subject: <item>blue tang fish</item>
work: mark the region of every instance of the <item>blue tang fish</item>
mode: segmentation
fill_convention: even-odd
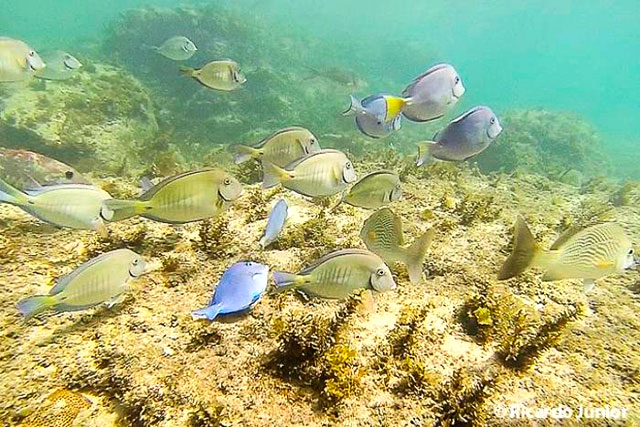
[[[406,102],[404,98],[382,94],[377,94],[366,97],[360,101],[351,94],[351,105],[342,115],[355,115],[355,121],[358,128],[363,134],[374,139],[386,137],[394,131],[401,129],[401,117],[400,113],[404,107]]]
[[[269,214],[268,220],[266,226],[263,237],[258,241],[263,249],[276,240],[283,228],[288,215],[288,205],[284,199],[280,199],[274,206]]]
[[[488,147],[503,130],[497,117],[491,109],[485,106],[476,106],[452,121],[441,131],[436,134],[433,141],[425,141],[418,143],[419,152],[417,166],[424,164],[430,156],[436,159],[446,161],[464,161],[478,155]]]
[[[267,285],[268,271],[268,266],[250,261],[244,261],[233,264],[222,276],[215,290],[209,306],[192,312],[192,319],[204,319],[213,320],[219,315],[242,312],[252,307],[260,298],[266,289]]]
[[[402,114],[409,120],[417,122],[425,122],[438,119],[444,116],[458,101],[465,91],[460,77],[454,67],[448,64],[437,64],[432,67],[416,78],[407,87],[402,94],[405,97],[406,105],[402,110]]]

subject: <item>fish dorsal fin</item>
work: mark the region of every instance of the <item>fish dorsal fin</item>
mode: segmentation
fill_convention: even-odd
[[[307,130],[306,128],[298,126],[290,126],[292,127],[287,127],[279,130],[265,137],[259,141],[255,144],[250,147],[255,148],[262,148],[270,141],[276,137],[282,134],[287,132],[294,131]]]
[[[163,180],[142,194],[139,198],[139,200],[144,201],[148,201],[160,190],[172,182],[185,177],[201,173],[220,170],[216,168],[204,168],[194,171],[190,171],[163,179]]]
[[[387,175],[399,176],[394,171],[388,170],[379,170],[370,173],[366,175],[357,182],[361,182],[368,178],[378,175],[389,174]]]
[[[87,184],[55,184],[57,185],[45,186],[41,186],[36,189],[28,189],[23,191],[30,196],[36,196],[43,193],[56,190],[65,189],[77,189],[88,190],[103,191],[102,189],[93,185]]]
[[[329,153],[339,153],[344,155],[344,153],[338,150],[332,149],[324,149],[319,151],[314,152],[295,160],[291,162],[284,167],[285,170],[290,171],[294,169],[304,161],[308,160],[316,156]]]
[[[552,245],[549,250],[558,250],[563,245],[572,237],[585,228],[581,226],[571,226],[560,235]]]
[[[452,119],[451,123],[457,123],[464,120],[466,118],[477,111],[487,107],[481,106],[477,106],[473,108],[464,113],[453,120]]]
[[[403,92],[403,95],[406,95],[406,91],[407,92],[412,88],[421,80],[425,77],[435,72],[448,67],[451,67],[451,65],[446,63],[440,63],[431,67],[424,72],[418,76],[407,86]]]
[[[351,249],[345,249],[332,252],[322,257],[303,269],[297,274],[302,275],[309,274],[319,266],[328,261],[341,256],[355,254],[367,255],[371,255],[372,253],[366,250],[362,249],[353,248]]]
[[[92,266],[110,257],[115,253],[126,249],[121,249],[119,250],[111,251],[100,255],[82,264],[75,269],[70,273],[66,275],[59,278],[55,286],[50,289],[49,294],[51,295],[55,295],[63,291],[68,284],[80,274],[85,271]]]

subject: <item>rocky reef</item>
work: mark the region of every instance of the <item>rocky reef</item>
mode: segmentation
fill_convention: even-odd
[[[47,425],[53,416],[69,425],[201,426],[226,425],[505,425],[504,410],[511,405],[637,407],[640,325],[640,281],[636,271],[601,279],[592,293],[586,296],[579,281],[542,282],[536,270],[500,283],[495,275],[511,248],[513,221],[522,214],[545,249],[566,227],[605,221],[619,222],[637,245],[640,240],[640,185],[606,179],[598,136],[589,124],[572,115],[534,109],[501,114],[505,130],[495,144],[473,161],[459,164],[435,163],[417,169],[409,153],[427,130],[408,129],[383,142],[366,140],[339,113],[353,84],[321,69],[310,53],[320,42],[292,36],[255,17],[208,6],[171,9],[148,8],[125,13],[114,21],[86,69],[69,82],[32,82],[27,88],[3,89],[0,117],[0,145],[36,150],[90,172],[95,182],[119,198],[136,196],[139,176],[163,177],[193,168],[216,165],[228,169],[244,183],[245,192],[223,216],[178,227],[137,218],[109,225],[109,236],[49,227],[12,206],[0,205],[0,418],[7,424]],[[219,277],[231,263],[247,258],[268,264],[272,270],[296,271],[335,248],[364,247],[359,237],[360,227],[371,212],[343,204],[333,211],[334,200],[313,202],[281,188],[262,191],[258,162],[232,165],[229,143],[256,140],[278,128],[295,124],[305,125],[319,136],[321,145],[346,150],[360,176],[377,169],[393,169],[400,175],[405,196],[391,206],[401,218],[407,242],[432,228],[436,235],[426,257],[423,283],[411,284],[403,265],[390,265],[399,288],[383,294],[364,292],[340,302],[304,298],[294,292],[265,296],[248,314],[211,323],[192,320],[189,312],[206,304]],[[154,271],[134,283],[123,304],[73,313],[40,316],[24,323],[14,305],[24,297],[48,292],[56,279],[97,254],[117,248],[130,248],[144,255]],[[144,47],[163,42],[167,25],[197,42],[199,55],[183,65],[197,65],[199,60],[231,56],[240,62],[250,79],[246,87],[236,93],[209,92],[178,73],[180,66]],[[263,252],[258,246],[270,204],[285,196],[291,215],[279,240]],[[630,412],[627,425],[640,424],[640,414]]]

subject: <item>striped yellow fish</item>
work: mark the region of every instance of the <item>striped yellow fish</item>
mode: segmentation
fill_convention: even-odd
[[[512,254],[507,258],[498,275],[498,280],[505,280],[520,274],[530,267],[538,267],[546,271],[541,280],[548,281],[567,279],[583,279],[586,292],[590,291],[594,284],[595,280],[612,274],[622,273],[626,270],[634,267],[637,263],[631,241],[621,227],[612,223],[600,224],[581,229],[577,228],[570,228],[560,236],[548,251],[543,250],[536,241],[523,218],[519,217],[515,225],[515,234]]]
[[[240,144],[233,147],[236,152],[235,163],[239,164],[253,158],[272,163],[278,166],[283,167],[296,160],[309,154],[320,150],[320,146],[316,137],[308,129],[301,127],[289,127],[280,130],[270,135],[259,142],[254,146],[249,146]]]
[[[222,212],[243,193],[242,185],[232,176],[221,169],[204,169],[185,173],[166,179],[150,189],[140,196],[138,200],[119,200],[113,199],[105,202],[101,213],[102,217],[108,221],[118,221],[138,215],[160,222],[178,224],[196,221],[216,216]]]
[[[18,207],[24,211],[45,222],[60,227],[76,229],[89,229],[97,231],[105,237],[108,233],[100,214],[103,202],[111,198],[109,194],[103,190],[89,185],[73,184],[64,184],[49,186],[23,192],[17,189],[0,179],[0,203],[7,203]]]
[[[357,178],[353,165],[342,151],[334,150],[320,150],[291,163],[282,169],[272,163],[264,162],[264,175],[263,188],[270,188],[280,183],[286,188],[309,197],[322,197],[334,195],[345,189],[349,183],[354,182]]]
[[[144,259],[133,251],[126,249],[118,249],[101,255],[81,265],[71,273],[59,279],[48,295],[40,295],[27,298],[18,303],[18,309],[27,319],[37,314],[50,309],[60,312],[83,310],[104,303],[110,306],[120,302],[130,280],[144,274],[146,267]]]
[[[360,234],[361,238],[369,250],[378,255],[389,265],[397,261],[406,265],[412,283],[419,283],[422,278],[422,268],[426,252],[431,243],[434,234],[433,230],[429,230],[419,237],[409,247],[404,247],[404,240],[401,219],[388,208],[383,208],[372,214],[364,223]]]

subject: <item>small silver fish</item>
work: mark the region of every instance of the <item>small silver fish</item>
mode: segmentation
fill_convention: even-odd
[[[45,68],[45,64],[37,52],[24,42],[6,37],[0,37],[0,82],[12,82],[25,80],[33,76],[34,72]]]
[[[276,271],[273,276],[277,286],[277,292],[289,289],[298,289],[308,294],[324,298],[335,299],[346,298],[358,289],[373,289],[379,292],[389,291],[396,287],[393,277],[388,267],[378,255],[362,249],[346,249],[331,253],[320,259],[297,274]]]
[[[334,195],[345,189],[349,183],[354,182],[357,178],[353,165],[342,151],[335,150],[321,150],[310,154],[282,168],[268,162],[264,162],[265,171],[264,175],[263,188],[270,188],[280,183],[286,188],[309,197],[322,197]]]
[[[433,230],[429,230],[415,240],[412,245],[404,248],[404,240],[401,219],[388,208],[383,208],[373,213],[364,223],[360,235],[367,248],[374,253],[378,254],[386,263],[391,264],[398,261],[406,265],[412,283],[419,283],[422,278],[422,268],[426,252],[430,245],[434,234]]]
[[[274,206],[269,214],[264,234],[260,240],[259,243],[262,249],[266,248],[270,244],[275,241],[282,230],[287,219],[288,213],[288,205],[284,199],[280,199]]]
[[[583,279],[586,293],[593,288],[596,279],[613,274],[618,274],[633,268],[638,264],[631,241],[621,227],[613,223],[600,224],[581,229],[577,228],[570,228],[560,236],[548,251],[543,250],[532,235],[523,217],[518,217],[515,227],[515,234],[512,252],[503,265],[498,275],[498,280],[505,280],[518,275],[531,267],[539,267],[545,271],[542,281],[550,281],[568,279]]]
[[[63,51],[53,51],[51,52],[44,52],[41,56],[46,65],[46,67],[35,72],[35,77],[47,80],[66,80],[74,76],[80,69],[82,65],[75,57],[68,53]]]
[[[189,38],[182,36],[175,36],[168,39],[159,46],[158,47],[152,46],[151,48],[166,58],[178,61],[186,60],[192,57],[197,50],[196,46]]]
[[[424,122],[434,120],[440,118],[456,104],[465,91],[463,84],[456,70],[450,64],[437,64],[416,78],[402,93],[406,100],[406,104],[402,111],[403,115],[409,120],[417,122]]]
[[[241,87],[248,80],[235,61],[228,59],[212,61],[198,69],[186,68],[179,71],[184,75],[189,76],[208,88],[223,91],[232,91]]]
[[[483,106],[476,106],[449,123],[446,128],[436,134],[433,141],[425,141],[418,143],[418,155],[417,166],[424,164],[430,156],[436,159],[446,161],[464,161],[476,156],[481,153],[499,136],[503,129],[497,117],[490,108]]]
[[[44,311],[52,309],[58,312],[63,312],[83,310],[105,303],[110,307],[120,302],[129,282],[145,273],[146,265],[144,259],[133,251],[126,249],[118,249],[101,255],[81,265],[71,273],[59,279],[48,295],[40,295],[27,298],[18,303],[18,309],[27,319]]]

